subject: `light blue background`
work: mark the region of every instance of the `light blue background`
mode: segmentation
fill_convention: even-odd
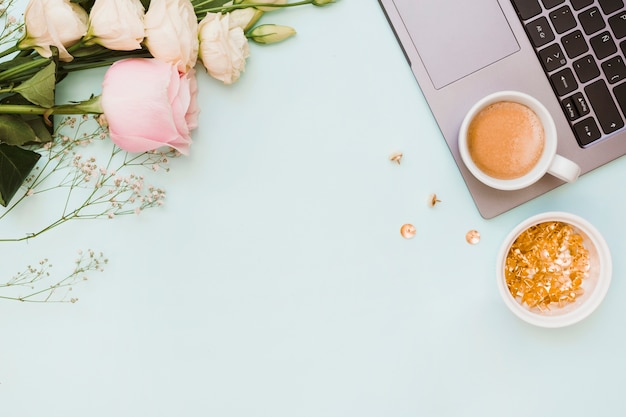
[[[626,166],[623,158],[492,220],[481,219],[379,5],[376,0],[342,0],[324,9],[308,7],[266,14],[262,22],[295,26],[298,36],[278,45],[252,46],[246,72],[236,85],[224,86],[199,71],[201,118],[190,156],[172,161],[172,171],[150,177],[169,193],[164,208],[113,220],[71,223],[25,244],[0,244],[3,274],[9,275],[46,255],[61,273],[80,247],[104,251],[111,263],[75,289],[76,304],[40,305],[0,302],[0,415],[10,417],[149,417],[251,417],[578,416],[617,416],[626,414],[626,322],[624,180]],[[501,301],[495,282],[495,259],[502,240],[515,225],[534,214],[557,209],[583,216],[603,233],[613,254],[613,281],[605,301],[591,317],[572,327],[551,330],[532,327],[516,318]],[[97,71],[64,81],[58,97],[76,100],[98,92],[102,73]],[[404,240],[398,231],[403,223],[414,223],[418,233],[413,240]],[[477,246],[466,244],[464,234],[474,228],[483,236]],[[435,192],[443,202],[431,209],[425,200]],[[395,150],[405,154],[399,166],[387,160]],[[31,221],[24,213],[3,231]]]

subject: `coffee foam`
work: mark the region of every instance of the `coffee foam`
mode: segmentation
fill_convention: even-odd
[[[497,179],[513,179],[521,177],[531,171],[538,162],[543,152],[545,140],[544,130],[540,119],[533,110],[522,104],[509,101],[502,101],[490,105],[478,112],[469,125],[467,134],[469,154],[478,168],[486,174]]]

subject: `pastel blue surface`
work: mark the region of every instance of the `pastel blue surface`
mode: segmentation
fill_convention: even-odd
[[[49,257],[61,271],[81,247],[105,252],[111,264],[75,289],[77,304],[37,305],[0,301],[0,415],[10,417],[200,416],[232,417],[587,416],[617,416],[626,414],[626,321],[624,181],[626,162],[623,158],[489,221],[479,215],[377,0],[342,0],[326,8],[298,8],[265,15],[263,22],[295,26],[298,36],[278,45],[252,46],[247,70],[237,85],[224,86],[199,71],[201,118],[190,156],[173,160],[171,171],[150,177],[167,191],[166,206],[139,215],[109,220],[71,223],[27,243],[0,245],[3,269],[7,276],[42,257]],[[500,299],[494,273],[497,250],[507,233],[524,219],[542,211],[574,212],[594,224],[606,238],[613,256],[613,281],[603,305],[585,321],[564,329],[537,329],[514,316]],[[84,98],[99,91],[102,71],[70,78],[60,87],[59,100]],[[409,241],[398,233],[403,223],[414,223],[418,234]],[[470,228],[480,231],[481,243],[471,246],[464,240]],[[425,202],[433,192],[443,201],[432,209]],[[404,153],[400,166],[387,159],[396,150]]]

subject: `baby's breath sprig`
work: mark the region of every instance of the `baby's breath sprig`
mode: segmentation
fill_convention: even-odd
[[[125,152],[108,141],[106,126],[94,122],[94,117],[85,115],[80,117],[70,116],[60,121],[55,133],[55,139],[45,145],[41,161],[24,183],[25,192],[0,214],[0,222],[19,205],[24,205],[41,194],[64,193],[59,199],[62,203],[61,211],[57,218],[35,231],[30,231],[19,237],[0,237],[0,242],[13,242],[31,239],[70,220],[105,218],[113,218],[120,215],[137,214],[149,208],[161,206],[166,195],[164,190],[157,187],[146,185],[144,175],[128,171],[137,167],[153,171],[162,170],[169,171],[168,162],[179,155],[176,151],[153,151],[137,154]],[[81,153],[87,145],[108,154],[105,164],[99,164],[94,156],[85,156]],[[96,125],[90,132],[88,127]]]
[[[9,214],[19,206],[36,203],[39,196],[60,193],[53,201],[59,201],[60,216],[34,232],[30,232],[20,237],[0,238],[0,242],[20,241],[34,238],[70,220],[104,218],[112,218],[120,215],[137,214],[146,209],[162,205],[166,192],[160,188],[145,185],[144,176],[128,171],[138,168],[154,171],[162,170],[169,171],[169,160],[179,155],[176,151],[149,152],[141,154],[131,154],[118,148],[108,141],[107,127],[98,123],[92,116],[68,116],[60,121],[54,133],[54,140],[44,145],[40,162],[24,183],[24,192],[5,209],[0,208],[0,221],[9,219]],[[70,295],[73,287],[80,282],[87,280],[87,272],[102,271],[107,261],[102,254],[90,250],[80,253],[71,272],[59,280],[53,278],[50,271],[52,265],[46,258],[33,266],[29,266],[4,283],[0,283],[0,299],[27,302],[75,302],[79,299]],[[105,156],[105,164],[99,165],[95,157],[86,157],[81,154],[87,146]]]
[[[10,13],[14,6],[15,0],[4,0],[0,2],[0,50],[4,51],[0,53],[0,57],[5,56],[16,51],[14,48],[5,48],[5,45],[9,44],[13,45],[17,39],[23,32],[24,25],[22,21]]]
[[[74,286],[88,279],[86,273],[91,272],[102,272],[108,261],[102,253],[97,253],[91,249],[84,252],[79,250],[79,256],[74,262],[74,267],[66,276],[52,284],[46,282],[52,280],[50,270],[53,266],[48,259],[42,259],[35,266],[29,265],[23,271],[19,272],[5,283],[0,284],[1,293],[0,299],[34,303],[67,302],[76,303],[78,298],[70,296]]]

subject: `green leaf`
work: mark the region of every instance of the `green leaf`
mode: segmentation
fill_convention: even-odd
[[[72,53],[74,58],[81,58],[85,57],[88,58],[95,55],[108,55],[112,52],[110,50],[101,46],[102,45],[94,44],[96,45],[84,46],[77,50]]]
[[[30,102],[43,107],[50,107],[54,106],[54,100],[56,80],[56,64],[51,63],[36,73],[35,75],[18,86],[13,90],[19,93]]]
[[[2,98],[0,101],[1,104],[23,105],[31,105],[32,103],[22,97],[21,95],[17,94],[13,94]]]
[[[72,3],[76,3],[78,4],[85,9],[85,10],[88,14],[91,10],[95,1],[96,0],[71,0]]]
[[[26,128],[28,135],[23,138],[24,139],[30,138],[30,140],[22,141],[17,141],[9,136],[12,133],[7,133],[7,136],[0,136],[0,143],[4,142],[18,145],[34,143],[46,143],[52,140],[53,126],[49,125],[44,119],[44,116],[35,114],[23,114],[12,116],[21,118],[31,128],[34,133],[34,137],[30,135],[30,131]],[[0,104],[23,105],[30,105],[31,103],[18,94],[14,94],[0,99]],[[24,128],[24,125],[20,124],[18,120],[17,128]],[[4,117],[0,114],[0,120]]]
[[[7,206],[22,184],[36,164],[41,155],[35,152],[18,147],[4,144],[0,144],[0,205]]]
[[[33,58],[31,57],[21,57],[17,56],[9,60],[0,63],[0,71],[2,71],[30,62],[32,62]]]
[[[34,142],[40,143],[44,143],[51,142],[53,139],[52,134],[53,128],[44,122],[43,116],[37,116],[37,117],[30,119],[25,118],[25,122],[31,127],[35,134],[35,138]]]
[[[213,0],[208,2],[208,7],[221,7],[223,6],[231,0]],[[237,0],[232,2],[235,4],[243,3],[245,1],[241,0]]]
[[[23,120],[20,116],[16,115],[0,114],[0,142],[10,145],[22,145],[31,142],[37,142],[37,136],[35,132],[27,122]]]
[[[204,10],[213,8],[222,7],[222,6],[232,0],[191,0],[195,10],[199,9]],[[232,2],[234,4],[238,4],[243,2],[243,0],[237,0]],[[199,19],[201,19],[205,16],[198,16]]]

